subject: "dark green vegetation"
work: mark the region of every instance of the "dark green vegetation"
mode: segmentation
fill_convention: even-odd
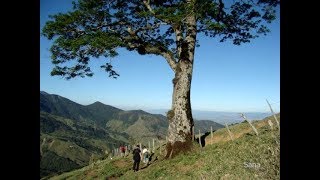
[[[198,120],[200,121],[195,120],[195,133],[197,134],[199,131],[200,129],[201,133],[203,133],[209,131],[210,131],[210,127],[212,126],[213,130],[214,131],[221,128],[224,128],[224,126],[220,124],[210,120]]]
[[[146,145],[151,139],[164,140],[167,133],[168,123],[165,116],[150,114],[141,110],[125,111],[97,102],[86,106],[78,104],[61,96],[49,94],[44,92],[40,92],[40,150],[41,154],[40,171],[42,177],[68,171],[88,165],[89,162],[99,159],[103,159],[107,157],[111,150],[118,147],[122,144],[131,144],[141,142]],[[196,127],[200,127],[202,132],[208,130],[207,126],[213,126],[214,130],[222,127],[221,125],[212,121],[196,121]]]
[[[114,177],[125,180],[130,179],[134,180],[141,179],[211,179],[215,180],[226,179],[280,179],[280,134],[273,117],[269,117],[263,120],[253,122],[259,133],[257,137],[247,122],[236,124],[229,127],[234,136],[234,140],[232,142],[225,128],[220,129],[213,133],[213,138],[206,136],[207,145],[200,149],[197,143],[194,143],[192,151],[185,154],[181,154],[169,160],[164,160],[164,148],[160,156],[158,147],[151,163],[147,168],[142,162],[140,171],[134,173],[131,169],[132,163],[132,154],[125,158],[116,158],[112,160],[108,159],[95,162],[89,166],[53,177],[52,179],[66,179],[70,180],[83,179],[104,179]],[[272,130],[267,121],[272,120],[274,126]],[[278,120],[280,120],[280,114],[277,114]]]

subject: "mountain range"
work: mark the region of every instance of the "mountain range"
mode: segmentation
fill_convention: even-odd
[[[166,117],[160,114],[153,114],[140,110],[125,111],[115,107],[98,102],[88,105],[82,105],[61,96],[47,93],[40,90],[40,176],[43,177],[61,173],[67,171],[85,166],[92,160],[104,158],[108,156],[114,148],[118,148],[122,144],[126,145],[130,144],[132,145],[139,142],[146,145],[153,139],[158,140],[164,140],[167,133],[168,123]],[[202,132],[209,131],[211,125],[215,131],[225,126],[213,121],[203,121],[195,121],[195,133],[199,130]]]
[[[234,112],[214,111],[194,110],[192,110],[192,114],[194,119],[197,120],[207,120],[214,121],[221,124],[226,124],[224,123],[230,124],[242,122],[244,120],[240,115],[240,113],[244,113],[247,118],[251,120],[261,120],[273,114],[266,112]],[[149,109],[151,110],[146,110],[147,112],[165,115],[168,110],[166,109]]]

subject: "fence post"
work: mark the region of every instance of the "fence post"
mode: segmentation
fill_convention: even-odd
[[[202,148],[201,140],[201,136],[200,129],[199,130],[199,140],[200,148]]]
[[[44,144],[45,146],[46,138],[45,136],[43,139],[43,141],[40,147],[40,151],[41,157],[43,154],[43,149],[42,151]]]
[[[173,151],[173,148],[175,147],[172,147],[169,157],[171,159]]]
[[[227,123],[225,123],[225,125],[227,129],[229,135],[232,141],[233,141],[233,136],[231,132],[228,127]]]
[[[91,154],[89,162],[90,166],[93,162],[93,154]]]
[[[243,113],[241,113],[241,117],[245,119],[250,125],[252,129],[253,129],[257,136],[258,136],[258,131],[257,130],[252,124],[246,117]]]
[[[162,143],[161,145],[161,140],[159,140],[159,147],[160,145],[159,150],[160,152],[159,153],[161,156],[161,149]]]
[[[166,146],[165,149],[164,150],[165,154],[168,154],[167,150]],[[165,144],[167,146],[168,143],[166,141]]]
[[[155,139],[153,139],[153,149],[152,151],[154,154],[155,150],[155,146],[154,148],[155,143]]]
[[[195,137],[194,126],[192,126],[192,141],[196,140],[195,139]]]
[[[211,140],[213,137],[213,129],[211,125]]]
[[[272,131],[273,129],[273,124],[271,120],[269,119],[268,118],[268,123],[271,129]]]
[[[268,104],[272,114],[273,114],[274,119],[275,119],[277,124],[280,130],[280,126],[279,121],[278,121],[276,116],[270,104],[267,99],[266,100]]]

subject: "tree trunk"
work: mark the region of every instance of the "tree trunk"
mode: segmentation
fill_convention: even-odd
[[[173,85],[174,89],[173,91],[172,108],[167,114],[167,118],[169,122],[168,135],[167,149],[167,153],[166,158],[174,156],[181,152],[185,152],[191,150],[192,140],[192,128],[194,124],[192,116],[190,98],[190,93],[192,76],[192,72],[193,66],[192,62],[184,60],[180,60],[176,69],[175,77],[173,80]]]
[[[194,125],[192,115],[190,98],[190,94],[192,75],[193,65],[197,31],[196,28],[197,27],[195,13],[195,9],[194,5],[195,1],[191,0],[187,0],[188,8],[191,11],[186,15],[185,38],[183,36],[181,29],[175,28],[177,39],[178,54],[179,60],[176,65],[174,69],[175,73],[175,77],[173,80],[173,92],[172,107],[170,111],[168,111],[167,118],[169,122],[168,133],[167,151],[166,158],[170,158],[173,157],[181,152],[185,152],[191,150],[193,133],[192,129]]]

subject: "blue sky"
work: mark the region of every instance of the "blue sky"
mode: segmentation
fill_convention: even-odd
[[[245,44],[238,46],[233,45],[230,41],[221,43],[217,39],[213,39],[200,35],[196,36],[200,43],[200,47],[196,48],[191,93],[192,110],[213,111],[250,112],[264,112],[269,111],[265,99],[269,99],[276,111],[280,111],[280,25],[279,18],[269,26],[272,32],[266,36],[262,36],[256,39],[252,40],[250,44]],[[95,74],[93,77],[79,78],[66,80],[58,76],[50,76],[50,72],[53,67],[50,60],[51,55],[49,51],[52,42],[48,41],[45,37],[40,36],[40,90],[45,91],[51,94],[57,94],[65,97],[80,104],[86,105],[97,101],[123,109],[169,109],[171,106],[173,72],[169,67],[164,58],[159,56],[149,55],[142,56],[135,52],[130,52],[123,49],[119,50],[120,55],[112,59],[112,64],[120,75],[118,79],[109,78],[107,73],[98,67],[107,61],[103,58],[99,59],[92,59],[92,68]],[[48,15],[71,10],[72,4],[72,0],[40,0],[40,29],[48,19]]]

